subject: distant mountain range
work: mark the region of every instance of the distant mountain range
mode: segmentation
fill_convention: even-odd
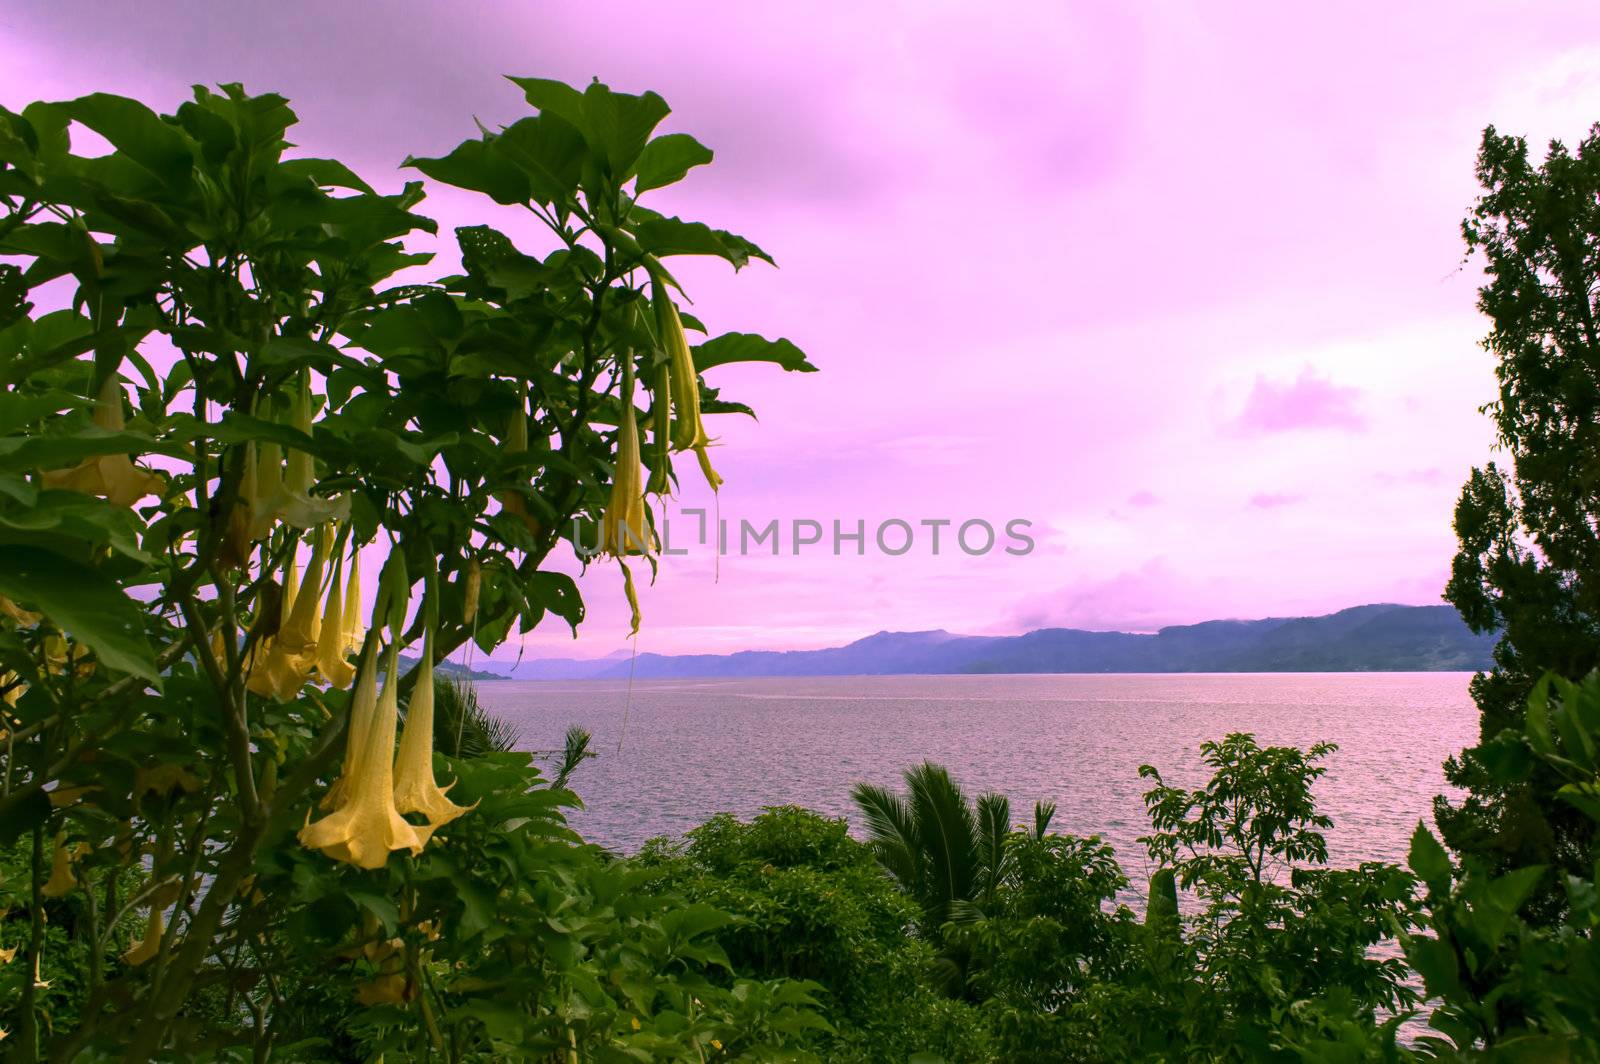
[[[1488,669],[1497,635],[1474,635],[1452,607],[1372,604],[1315,617],[1221,620],[1164,628],[1153,634],[1048,628],[1017,636],[960,636],[943,631],[881,632],[841,647],[806,651],[746,651],[723,655],[639,655],[633,661],[625,650],[601,659],[540,659],[509,663],[485,660],[476,668],[518,679],[605,679],[634,678],[689,678],[903,674],[1437,671]]]

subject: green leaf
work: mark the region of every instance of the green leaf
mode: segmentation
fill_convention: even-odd
[[[97,92],[60,105],[64,114],[102,136],[121,153],[169,185],[185,184],[192,169],[193,159],[189,141],[178,128],[165,122],[146,106],[132,99]]]
[[[146,607],[131,600],[118,585],[91,568],[73,564],[54,553],[36,547],[0,546],[0,592],[28,608],[43,612],[72,637],[90,647],[104,666],[160,684],[154,657],[144,632],[143,620]]]
[[[523,91],[527,102],[542,112],[549,112],[560,117],[575,129],[583,127],[584,121],[584,98],[582,93],[563,82],[551,79],[507,77]]]
[[[698,222],[686,222],[678,218],[662,216],[635,207],[635,213],[645,215],[634,228],[635,236],[643,249],[660,257],[679,255],[711,255],[723,258],[738,269],[747,264],[750,258],[755,257],[772,264],[773,260],[760,248],[743,238]]]
[[[401,166],[416,168],[429,177],[446,184],[487,194],[498,203],[510,205],[527,202],[530,194],[529,182],[520,169],[494,147],[492,136],[481,139],[465,141],[444,157],[434,158],[408,156]]]
[[[290,174],[307,177],[322,187],[349,189],[371,195],[377,195],[376,191],[345,164],[332,159],[312,158],[302,158],[286,161],[280,164],[280,170]]]
[[[0,845],[11,845],[26,832],[47,820],[53,810],[47,792],[39,790],[29,793],[28,797],[6,811],[5,817],[0,817]]]
[[[114,505],[100,498],[76,492],[47,490],[38,493],[28,509],[14,513],[0,513],[0,538],[15,543],[18,537],[4,533],[20,533],[25,543],[50,548],[62,547],[72,540],[109,548],[142,564],[153,564],[154,560],[139,547],[139,521],[129,508]]]
[[[1409,867],[1432,890],[1441,894],[1448,892],[1450,886],[1452,867],[1448,856],[1443,847],[1420,820],[1410,842]]]
[[[526,590],[529,599],[567,622],[575,634],[584,617],[584,605],[578,587],[571,577],[563,573],[541,570],[534,573],[528,578]]]
[[[584,154],[584,141],[580,133],[563,119],[553,114],[521,119],[503,131],[494,141],[494,150],[520,173],[535,199],[545,204],[559,204],[569,200],[578,186]]]
[[[714,153],[688,134],[668,134],[650,141],[639,155],[635,171],[635,194],[676,183],[684,178],[690,168],[712,163]]]
[[[719,365],[744,362],[771,362],[790,372],[817,372],[817,367],[809,362],[804,352],[787,339],[770,340],[755,334],[733,332],[724,334],[692,348],[696,370],[701,372]]]
[[[0,438],[0,472],[20,472],[69,468],[87,458],[113,454],[138,454],[159,453],[183,458],[182,448],[174,442],[157,440],[144,434],[128,431],[112,432],[90,426],[74,436],[31,437],[15,436]]]
[[[592,148],[605,159],[612,174],[620,179],[633,171],[654,129],[671,112],[663,98],[651,91],[637,96],[613,91],[597,81],[588,85],[583,94],[584,125],[579,128]]]

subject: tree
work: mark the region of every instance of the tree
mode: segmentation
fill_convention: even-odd
[[[0,112],[0,764],[0,846],[20,838],[26,872],[0,904],[26,921],[20,993],[0,1002],[18,1060],[77,1055],[193,1059],[240,1044],[263,1060],[289,1030],[357,1029],[373,1054],[437,1053],[448,1038],[451,1060],[618,1048],[623,1055],[702,1060],[712,1039],[742,1053],[804,1012],[803,988],[746,987],[736,1001],[702,975],[720,957],[707,938],[726,918],[637,892],[621,870],[602,867],[561,824],[562,801],[521,755],[493,751],[455,762],[436,759],[432,665],[471,639],[486,652],[550,617],[576,628],[584,609],[574,580],[544,567],[553,552],[601,550],[635,598],[627,557],[656,563],[648,495],[670,490],[682,451],[716,487],[702,415],[746,409],[721,399],[700,374],[732,361],[812,369],[793,344],[735,332],[690,346],[668,263],[675,255],[713,255],[738,268],[767,254],[745,239],[638,203],[713,157],[687,133],[654,134],[669,109],[659,96],[514,78],[535,114],[407,166],[515,209],[516,237],[479,224],[457,230],[463,272],[439,276],[412,241],[437,227],[419,212],[423,181],[386,196],[341,162],[295,155],[287,137],[297,118],[281,96],[200,88],[170,115],[105,93]],[[82,970],[81,1022],[40,1023],[55,967]],[[86,947],[47,954],[46,909]],[[632,971],[624,1003],[595,974]],[[358,578],[383,561],[371,615]],[[420,647],[420,665],[401,679],[401,648]],[[447,799],[434,774],[459,782]],[[95,155],[72,150],[86,131]]]
[[[905,771],[906,795],[899,795],[879,786],[863,783],[853,788],[852,799],[863,815],[869,842],[882,868],[918,903],[923,916],[918,926],[922,936],[937,946],[952,946],[941,957],[946,983],[953,990],[964,989],[967,949],[947,941],[945,926],[952,921],[970,922],[980,918],[993,903],[1012,866],[1007,844],[1011,832],[1009,799],[1002,795],[986,792],[973,803],[944,767],[926,761]],[[1034,836],[1044,838],[1055,809],[1052,803],[1037,803],[1034,812]]]
[[[1445,596],[1477,632],[1501,631],[1493,671],[1475,677],[1471,690],[1481,713],[1479,744],[1447,763],[1447,779],[1470,792],[1458,805],[1440,797],[1436,803],[1436,820],[1452,849],[1493,869],[1541,865],[1576,872],[1588,858],[1593,823],[1553,797],[1560,779],[1546,768],[1514,784],[1497,777],[1483,758],[1493,741],[1506,730],[1519,733],[1528,694],[1545,671],[1578,678],[1600,665],[1600,335],[1596,325],[1600,262],[1600,130],[1597,125],[1580,144],[1576,156],[1554,141],[1541,165],[1532,164],[1525,139],[1485,130],[1476,170],[1484,192],[1462,226],[1469,252],[1482,254],[1488,281],[1479,291],[1478,306],[1492,324],[1484,346],[1498,358],[1499,397],[1487,406],[1511,469],[1493,463],[1471,472],[1454,513],[1459,546]],[[1553,872],[1532,906],[1552,918],[1562,905]]]

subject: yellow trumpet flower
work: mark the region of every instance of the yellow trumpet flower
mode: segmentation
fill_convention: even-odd
[[[135,943],[122,956],[123,961],[129,965],[135,967],[145,964],[156,956],[164,931],[164,924],[161,907],[152,904],[147,919],[147,924],[144,937]]]
[[[356,652],[361,648],[365,635],[360,619],[360,612],[362,605],[360,577],[360,560],[358,551],[351,552],[349,581],[344,596],[343,624],[344,648],[346,654]]]
[[[528,416],[524,399],[519,395],[517,408],[509,418],[504,451],[508,454],[519,454],[529,450]],[[544,529],[538,519],[529,511],[526,500],[520,493],[512,491],[501,491],[493,494],[504,512],[517,518],[534,537],[541,535]]]
[[[67,846],[64,832],[58,832],[55,838],[52,856],[52,870],[49,879],[40,889],[42,896],[49,898],[56,898],[66,895],[78,884],[72,867],[71,856]]]
[[[314,458],[310,453],[296,448],[289,449],[284,465],[280,466],[278,460],[279,448],[274,444],[262,444],[257,475],[257,500],[251,538],[259,539],[265,536],[276,519],[302,529],[311,528],[329,521],[348,519],[351,501],[347,495],[330,498],[310,494],[315,482]],[[303,376],[291,407],[290,422],[299,431],[309,436],[313,432],[309,379]]]
[[[416,683],[410,699],[396,763],[394,794],[396,808],[402,813],[422,812],[434,830],[467,812],[469,807],[458,806],[445,796],[449,788],[438,788],[433,769],[435,692],[433,661],[433,633],[430,627],[426,635]]]
[[[160,494],[166,482],[161,476],[135,465],[126,453],[90,457],[69,469],[42,472],[44,487],[104,496],[115,505],[129,507],[147,495]],[[107,431],[120,433],[125,427],[122,405],[124,398],[120,378],[115,373],[108,375],[97,398],[93,418],[94,424]]]
[[[318,537],[303,580],[297,580],[292,556],[285,568],[284,615],[277,633],[266,640],[253,653],[246,684],[248,691],[280,701],[292,700],[307,681],[316,665],[316,654],[320,629],[320,617],[317,611],[320,603],[321,579],[327,547],[327,535]]]
[[[406,849],[418,854],[432,833],[432,827],[416,827],[405,821],[394,805],[394,749],[398,718],[398,643],[391,643],[385,663],[386,675],[375,713],[367,728],[357,761],[355,776],[346,783],[341,806],[317,822],[308,821],[298,835],[302,844],[335,859],[369,869],[383,867],[392,851]],[[370,669],[376,666],[370,656],[362,667]]]
[[[601,521],[601,551],[615,557],[650,553],[651,543],[644,496],[639,438],[633,401],[633,371],[631,361],[625,365],[616,463],[609,501]]]
[[[320,802],[320,809],[335,810],[342,805],[349,782],[358,776],[361,756],[365,746],[367,732],[375,715],[378,698],[377,670],[374,664],[376,652],[365,657],[359,666],[349,708],[349,722],[347,730],[347,744],[340,777],[336,779]]]
[[[316,671],[323,681],[336,688],[342,689],[349,687],[355,676],[355,668],[347,661],[346,636],[341,582],[343,561],[342,556],[336,563],[330,584],[315,654]],[[353,612],[360,604],[352,603],[349,608]]]
[[[679,315],[665,284],[658,279],[653,282],[653,301],[658,332],[669,357],[669,374],[671,397],[675,418],[672,428],[672,441],[676,450],[695,450],[703,474],[714,491],[724,482],[712,467],[707,451],[710,443],[702,422],[698,376]]]

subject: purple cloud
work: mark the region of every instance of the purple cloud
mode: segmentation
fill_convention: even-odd
[[[1307,365],[1292,383],[1279,383],[1258,375],[1242,411],[1231,425],[1236,431],[1250,435],[1320,428],[1359,430],[1366,426],[1366,420],[1358,408],[1361,390],[1334,384]]]
[[[1260,492],[1251,496],[1249,503],[1250,507],[1258,509],[1274,509],[1296,504],[1305,500],[1305,496],[1301,493],[1289,492]]]

